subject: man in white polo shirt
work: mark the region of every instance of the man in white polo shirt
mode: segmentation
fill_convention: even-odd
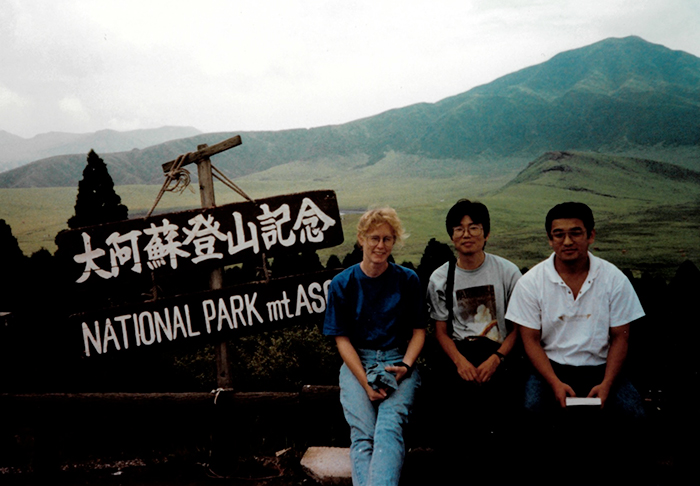
[[[557,205],[548,212],[545,225],[553,255],[535,266],[518,281],[511,297],[505,318],[517,324],[525,350],[536,371],[527,381],[525,407],[527,411],[539,412],[567,406],[567,397],[600,398],[601,408],[624,413],[627,417],[642,417],[644,413],[641,397],[632,384],[620,374],[627,354],[630,324],[644,315],[644,311],[628,278],[612,264],[595,256],[588,251],[595,238],[594,219],[590,208],[582,203],[569,202]]]

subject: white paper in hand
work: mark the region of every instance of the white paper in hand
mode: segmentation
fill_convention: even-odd
[[[573,406],[601,406],[601,398],[588,398],[570,397],[566,397],[566,407]]]

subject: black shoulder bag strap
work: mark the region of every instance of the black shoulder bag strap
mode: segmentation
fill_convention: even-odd
[[[449,260],[447,277],[445,289],[445,298],[448,311],[447,330],[449,338],[453,338],[453,317],[454,319],[453,306],[454,281],[456,262],[453,258]]]

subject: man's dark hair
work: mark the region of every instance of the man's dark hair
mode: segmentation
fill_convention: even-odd
[[[464,216],[469,216],[475,224],[481,224],[483,228],[483,232],[486,237],[490,234],[490,217],[488,209],[483,203],[477,202],[473,202],[467,199],[461,199],[451,207],[447,214],[445,222],[448,235],[452,238],[453,234],[453,228],[460,225]]]
[[[545,224],[547,235],[551,237],[551,230],[552,224],[555,219],[580,219],[583,223],[589,237],[594,227],[594,219],[592,211],[586,204],[578,202],[564,202],[553,207],[547,214]]]

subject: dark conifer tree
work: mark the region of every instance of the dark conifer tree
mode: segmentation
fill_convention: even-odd
[[[328,259],[326,265],[326,269],[338,269],[342,267],[342,265],[340,260],[338,256],[334,254],[332,254]]]
[[[24,263],[26,263],[26,258],[19,246],[17,239],[13,236],[11,227],[6,222],[4,219],[0,219],[0,251],[2,255],[2,259],[0,261],[1,269],[6,265],[14,265]],[[4,276],[7,273],[2,272]]]
[[[114,190],[114,184],[106,165],[94,150],[90,150],[87,156],[87,165],[83,172],[83,178],[79,184],[75,207],[75,215],[68,220],[68,225],[70,229],[124,220],[128,218],[128,208],[121,203],[121,199]]]
[[[342,262],[342,267],[347,268],[353,265],[362,261],[363,257],[362,247],[356,244],[353,249],[351,253],[346,254]]]
[[[415,271],[416,269],[414,264],[410,261],[404,261],[400,263],[401,266]]]
[[[427,287],[429,279],[434,270],[435,270],[446,262],[455,259],[453,250],[450,246],[444,243],[438,242],[435,238],[431,238],[428,243],[421,258],[421,260],[416,270],[424,287]]]
[[[323,270],[323,266],[315,250],[307,250],[305,251],[290,253],[280,255],[274,259],[271,269],[273,276],[277,278],[288,276],[310,273]]]
[[[26,331],[25,316],[31,300],[35,302],[43,297],[33,289],[29,266],[29,259],[23,254],[16,239],[13,235],[11,228],[4,219],[0,219],[0,251],[2,255],[0,262],[0,369],[9,371],[0,374],[0,391],[4,392],[16,390],[20,383],[31,381],[32,374],[26,372],[30,361],[26,357],[29,353],[30,346]],[[31,353],[36,352],[36,347],[31,347]]]
[[[13,236],[11,228],[4,219],[0,219],[0,253],[2,257],[0,261],[0,312],[15,310],[19,304],[18,298],[22,296],[22,292],[26,293],[29,291],[25,287],[27,279],[28,258],[23,253],[19,246],[17,239]]]

